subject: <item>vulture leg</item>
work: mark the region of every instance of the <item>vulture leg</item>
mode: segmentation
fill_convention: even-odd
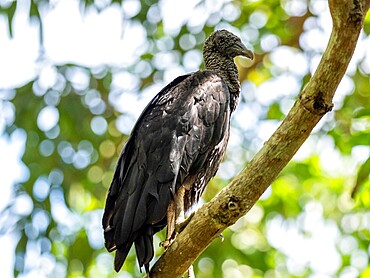
[[[178,190],[173,200],[169,205],[167,211],[167,226],[166,237],[165,241],[160,244],[166,249],[170,246],[175,238],[178,231],[183,229],[189,221],[185,221],[184,199],[184,195],[186,190],[186,186],[181,186]],[[182,224],[186,222],[185,226]]]
[[[175,233],[181,233],[183,230],[187,225],[195,213],[193,211],[186,219],[185,216],[185,209],[184,205],[185,199],[185,195],[186,191],[190,191],[191,190],[193,185],[192,181],[188,181],[180,187],[177,193],[177,199],[175,200],[176,208],[175,230]]]
[[[175,220],[175,227],[183,222],[184,222],[185,218],[184,199],[186,188],[185,186],[181,186],[178,190],[178,191],[175,198],[176,219]]]
[[[179,188],[175,202],[176,209],[175,230],[173,231],[175,235],[174,236],[174,237],[184,229],[194,214],[194,212],[187,218],[185,219],[184,199],[186,190],[189,190],[189,184],[186,184]],[[193,265],[190,265],[187,272],[188,272],[188,278],[195,278],[194,269],[193,270]]]
[[[177,234],[181,232],[187,225],[194,214],[193,212],[187,219],[185,219],[184,198],[187,188],[184,184],[184,186],[180,187],[175,196],[174,200],[170,204],[167,210],[167,225],[166,240],[161,245],[166,249],[171,245],[175,238]],[[192,264],[188,269],[188,278],[195,278],[194,270]]]
[[[167,224],[166,237],[165,241],[162,242],[161,245],[162,246],[166,249],[171,245],[175,228],[175,211],[176,213],[175,206],[175,200],[172,200],[169,205],[167,209]]]

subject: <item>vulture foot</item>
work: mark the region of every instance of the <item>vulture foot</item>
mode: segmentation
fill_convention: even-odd
[[[169,248],[174,241],[175,239],[175,237],[171,238],[173,237],[170,238],[165,240],[161,242],[160,241],[160,246],[162,247],[166,250]]]
[[[194,215],[194,212],[192,212],[184,221],[177,223],[175,223],[174,228],[167,228],[167,232],[166,239],[162,242],[160,244],[163,248],[168,249],[169,247],[174,241],[177,235],[181,233],[185,228],[188,224]],[[171,232],[172,229],[172,234]]]

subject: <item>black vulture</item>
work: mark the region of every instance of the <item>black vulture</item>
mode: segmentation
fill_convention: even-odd
[[[149,272],[149,264],[154,255],[153,242],[153,235],[167,225],[167,236],[164,246],[168,246],[172,242],[176,218],[176,224],[183,219],[184,213],[196,204],[210,179],[215,175],[226,149],[230,128],[230,116],[237,106],[240,90],[237,67],[232,59],[237,56],[244,56],[253,59],[253,53],[245,47],[239,38],[227,30],[217,30],[206,41],[202,52],[206,69],[178,77],[161,90],[146,107],[137,121],[129,138],[124,147],[118,160],[112,182],[107,197],[103,220],[105,245],[109,252],[116,250],[114,266],[116,271],[120,270],[133,244],[135,244],[136,254],[140,268],[144,266],[146,271]]]

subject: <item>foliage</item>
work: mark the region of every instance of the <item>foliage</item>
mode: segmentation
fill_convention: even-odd
[[[33,205],[30,213],[19,213],[12,203],[1,213],[11,220],[2,230],[20,235],[16,250],[15,275],[27,273],[36,269],[46,276],[53,271],[55,275],[73,277],[113,277],[112,257],[103,247],[100,220],[107,190],[110,184],[116,160],[135,118],[116,104],[130,93],[141,94],[163,79],[170,66],[162,67],[155,62],[156,55],[169,54],[188,72],[188,54],[201,51],[203,40],[216,28],[224,27],[240,31],[244,42],[255,48],[256,58],[253,66],[238,59],[242,84],[242,101],[233,119],[233,134],[236,144],[232,142],[218,177],[210,182],[203,200],[208,201],[242,168],[266,139],[264,132],[283,118],[292,102],[311,74],[314,60],[320,55],[322,49],[309,40],[322,19],[319,14],[325,10],[316,1],[300,2],[298,7],[294,6],[295,1],[227,1],[212,10],[212,1],[200,1],[193,9],[207,13],[196,24],[188,20],[179,29],[169,31],[159,13],[162,1],[140,1],[140,8],[136,14],[123,14],[124,21],[140,23],[146,30],[147,49],[123,68],[108,65],[97,68],[78,65],[53,63],[49,68],[55,77],[53,84],[46,85],[41,75],[21,87],[2,91],[2,106],[11,106],[15,118],[7,123],[4,136],[21,131],[26,135],[26,146],[22,159],[29,172],[28,180],[14,186],[15,200],[26,200]],[[350,86],[339,88],[341,93],[335,104],[335,111],[328,116],[294,161],[292,161],[252,210],[223,234],[224,240],[214,241],[194,264],[197,277],[305,277],[315,274],[364,276],[370,272],[369,261],[370,222],[369,139],[370,115],[369,64],[365,59],[370,53],[366,53],[355,63],[355,69],[347,73],[346,80]],[[81,1],[81,12],[94,8],[101,10],[111,5],[122,5],[121,1],[109,1],[104,5],[97,1]],[[2,5],[0,11],[8,18],[10,34],[13,19],[18,3],[14,1]],[[30,16],[40,18],[41,9],[55,5],[48,1],[30,1]],[[122,273],[140,276],[133,251],[124,265]],[[116,79],[128,76],[131,83],[124,88]],[[51,120],[43,121],[42,117],[51,113],[57,120],[53,125]],[[254,122],[245,129],[246,116],[250,116]],[[42,264],[33,264],[32,254],[42,260]],[[352,200],[350,196],[355,185],[357,192]],[[365,31],[368,35],[369,15],[365,24]],[[155,254],[160,256],[162,250],[158,247]],[[157,239],[158,243],[164,236],[162,232]]]

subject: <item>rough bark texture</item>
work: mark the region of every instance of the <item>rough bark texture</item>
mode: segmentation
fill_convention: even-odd
[[[327,47],[316,72],[300,94],[293,107],[280,126],[243,171],[211,201],[200,208],[183,231],[177,237],[175,241],[156,263],[150,271],[150,277],[181,277],[192,263],[213,240],[219,236],[222,231],[234,223],[241,217],[247,213],[290,160],[309,135],[318,122],[326,113],[332,109],[332,98],[346,70],[355,49],[365,16],[370,6],[370,0],[330,0],[329,5],[333,21],[333,30]]]

